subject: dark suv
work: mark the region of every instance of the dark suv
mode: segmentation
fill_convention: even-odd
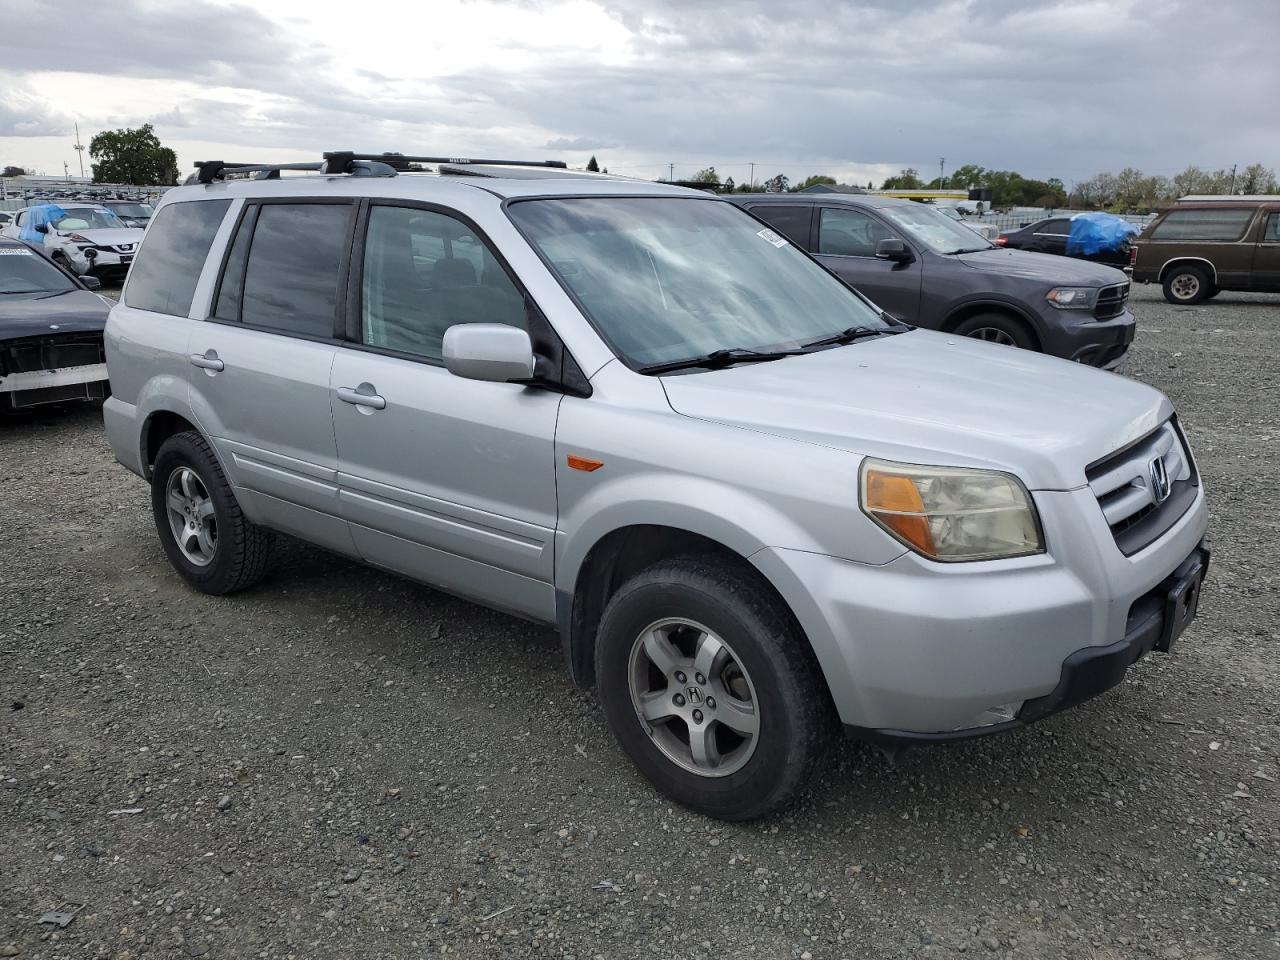
[[[1129,281],[1122,271],[1085,261],[996,247],[968,228],[917,202],[867,195],[748,194],[730,198],[807,251],[830,270],[889,313],[914,325],[1031,349],[1100,367],[1113,368],[1125,354],[1134,336],[1135,321],[1128,309]]]
[[[1160,283],[1168,303],[1191,305],[1213,297],[1222,290],[1280,292],[1280,196],[1260,196],[1178,203],[1155,219],[1134,243],[1133,280]]]

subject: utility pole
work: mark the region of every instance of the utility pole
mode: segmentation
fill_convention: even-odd
[[[755,184],[754,179],[754,171],[755,163],[750,161],[750,187],[754,188]]]
[[[674,164],[673,162],[669,162],[668,182],[672,182],[674,178],[673,176]]]
[[[939,160],[939,185],[940,189],[945,189],[946,185],[944,175],[945,157],[941,157]]]
[[[1236,176],[1237,164],[1233,163],[1231,174],[1231,183],[1229,193],[1234,195],[1235,191]]]
[[[78,130],[78,122],[76,122],[75,127],[76,141],[74,147],[78,154],[79,160],[80,177],[84,178],[84,166],[83,161],[84,145],[81,143]]]

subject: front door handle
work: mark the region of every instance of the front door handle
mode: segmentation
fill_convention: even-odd
[[[208,350],[205,354],[192,354],[189,358],[191,364],[195,366],[209,371],[220,372],[224,370],[225,366],[224,362],[218,358],[216,351],[212,350]]]
[[[336,392],[340,400],[357,406],[380,410],[386,407],[386,399],[376,393],[373,386],[367,383],[362,383],[358,388],[338,387]]]

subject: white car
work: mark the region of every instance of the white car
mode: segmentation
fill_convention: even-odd
[[[46,252],[52,259],[78,275],[90,274],[102,280],[123,280],[144,233],[144,229],[126,227],[116,214],[101,205],[78,202],[62,204],[44,204],[28,207],[18,211],[13,221],[0,230],[0,236],[42,243]]]

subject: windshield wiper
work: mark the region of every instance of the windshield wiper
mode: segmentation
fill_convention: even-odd
[[[638,372],[645,374],[653,374],[701,367],[711,369],[720,368],[740,363],[772,361],[797,354],[801,351],[760,351],[742,348],[725,348],[713,351],[708,354],[647,365],[639,368]]]
[[[890,335],[905,332],[905,329],[891,328],[881,328],[865,326],[853,326],[833,335],[821,338],[802,344],[801,349],[806,350],[823,346],[853,343],[858,340],[883,335]]]

